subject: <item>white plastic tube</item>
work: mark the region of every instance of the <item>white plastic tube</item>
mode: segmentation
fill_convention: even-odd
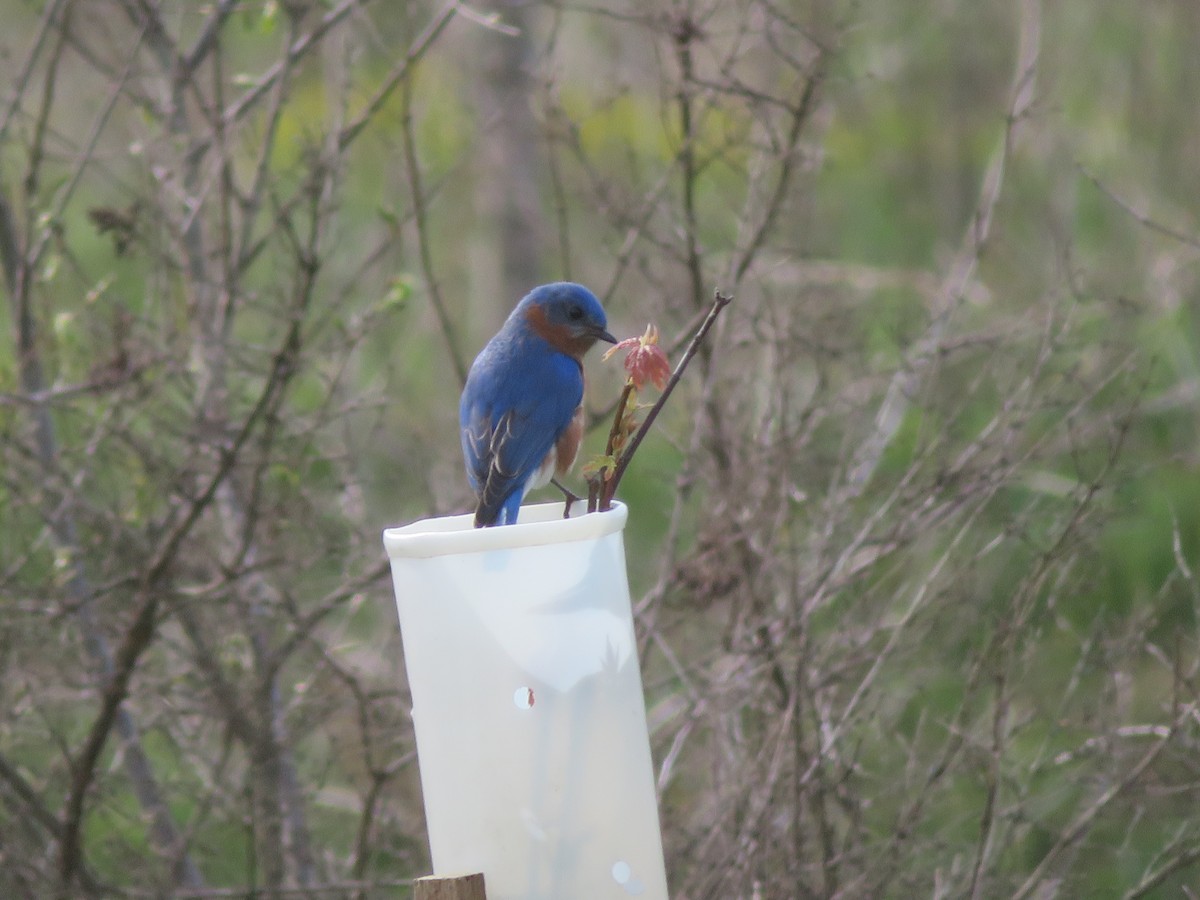
[[[561,502],[522,508],[518,525],[474,530],[471,515],[427,520],[383,532],[391,564],[408,676],[434,874],[447,876],[483,871],[489,900],[600,900],[630,897],[666,900],[667,892],[643,695],[632,622],[622,536],[628,510],[619,504],[608,512],[563,519]]]

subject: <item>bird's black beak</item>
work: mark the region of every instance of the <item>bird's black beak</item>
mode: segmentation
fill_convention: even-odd
[[[606,330],[601,328],[594,328],[589,331],[591,336],[598,340],[601,340],[613,344],[618,343],[618,340]]]

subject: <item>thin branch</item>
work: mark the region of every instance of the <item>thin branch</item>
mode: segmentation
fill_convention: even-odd
[[[404,79],[403,86],[402,143],[413,211],[420,266],[428,295],[438,323],[451,364],[460,387],[466,384],[467,368],[461,354],[454,326],[440,288],[440,283],[435,272],[430,245],[428,216],[425,204],[425,197],[415,139],[412,110],[412,79]]]
[[[791,112],[791,120],[788,135],[782,152],[778,173],[764,212],[753,234],[745,244],[732,275],[732,283],[736,289],[766,243],[766,239],[774,227],[793,178],[798,169],[797,154],[800,139],[816,107],[818,91],[824,80],[827,55],[822,50],[811,72],[806,79],[799,102]]]
[[[29,49],[24,62],[12,83],[7,109],[0,121],[0,145],[4,144],[7,133],[17,111],[20,107],[32,77],[32,74],[50,30],[55,24],[65,0],[53,0],[44,6],[37,30],[29,44]]]
[[[112,672],[102,696],[100,709],[92,723],[83,746],[73,762],[70,788],[64,805],[62,837],[59,856],[59,871],[62,889],[68,890],[79,875],[81,848],[80,839],[86,795],[95,776],[98,761],[120,707],[126,697],[139,660],[152,641],[162,593],[162,581],[172,566],[185,540],[215,499],[219,489],[233,469],[241,450],[282,386],[285,374],[294,371],[294,355],[298,345],[299,322],[293,324],[274,357],[271,373],[254,407],[229,445],[221,451],[217,468],[211,475],[206,486],[192,502],[183,517],[169,530],[148,560],[135,597],[135,611],[115,658]]]
[[[1137,210],[1128,202],[1122,198],[1110,188],[1093,172],[1081,164],[1077,164],[1078,170],[1103,194],[1123,211],[1144,227],[1191,247],[1200,249],[1200,237],[1184,232],[1163,224],[1155,220],[1148,215]]]
[[[1019,888],[1012,895],[1012,900],[1021,900],[1036,895],[1051,867],[1066,850],[1074,845],[1085,835],[1102,812],[1120,795],[1136,782],[1171,742],[1181,725],[1196,712],[1197,704],[1190,704],[1179,711],[1167,734],[1160,738],[1120,780],[1103,791],[1060,835]]]
[[[206,21],[203,29],[196,39],[191,50],[182,56],[178,64],[176,78],[180,83],[189,80],[194,72],[204,59],[217,45],[217,39],[221,29],[238,4],[240,0],[221,0]]]
[[[862,493],[909,410],[921,378],[938,358],[942,340],[953,314],[963,302],[991,234],[991,225],[1002,191],[1007,163],[1012,152],[1018,128],[1031,108],[1040,51],[1041,31],[1041,0],[1022,0],[1020,7],[1020,40],[1017,52],[1005,128],[984,175],[975,209],[962,237],[961,245],[946,274],[932,319],[924,334],[913,344],[904,363],[893,376],[878,410],[873,428],[854,453],[838,503],[842,505]]]
[[[276,62],[236,101],[222,113],[224,127],[228,129],[243,118],[248,112],[256,106],[259,100],[285,73],[286,67],[316,49],[325,35],[357,8],[366,4],[367,0],[343,0],[327,12],[310,32],[298,39],[290,46],[284,59]],[[194,151],[202,153],[207,150],[208,144],[202,144]]]
[[[694,78],[692,43],[699,36],[698,25],[690,19],[690,10],[680,14],[680,20],[673,25],[673,33],[681,74],[677,98],[683,142],[679,152],[684,222],[685,260],[690,283],[690,294],[694,308],[702,308],[704,287],[700,255],[695,195],[698,175],[694,141],[696,132],[691,92]]]
[[[384,79],[374,95],[354,121],[340,130],[337,139],[337,149],[342,150],[348,147],[383,107],[397,86],[408,79],[413,65],[420,60],[456,14],[463,11],[457,0],[448,0],[411,45],[406,53]],[[405,100],[406,108],[411,100],[406,90]]]
[[[1195,865],[1200,862],[1200,844],[1189,848],[1179,853],[1154,870],[1148,872],[1139,880],[1138,884],[1131,888],[1123,895],[1122,900],[1137,900],[1148,896],[1157,888],[1173,875]]]
[[[634,454],[653,424],[678,383],[683,373],[701,346],[708,332],[716,321],[720,313],[733,299],[717,290],[715,294],[713,304],[657,400],[648,412],[644,420],[621,454],[610,477],[605,479],[602,472],[597,480],[600,484],[598,505],[593,503],[594,490],[589,492],[589,513],[597,508],[602,512],[610,509],[615,492]]]

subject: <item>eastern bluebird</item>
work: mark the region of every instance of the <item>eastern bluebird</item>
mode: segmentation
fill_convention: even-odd
[[[606,315],[599,301],[588,289],[576,283],[560,282],[537,287],[521,300],[499,331],[482,350],[471,367],[460,403],[461,436],[468,480],[477,497],[475,527],[515,523],[524,494],[567,472],[575,461],[583,434],[583,355],[598,341],[617,342],[607,330]]]

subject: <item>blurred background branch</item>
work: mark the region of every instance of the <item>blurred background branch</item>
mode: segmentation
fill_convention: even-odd
[[[7,317],[0,354],[0,895],[386,897],[428,868],[410,713],[379,532],[384,526],[467,509],[455,414],[465,364],[530,285],[570,277],[598,291],[621,338],[656,322],[679,354],[716,286],[734,295],[622,482],[630,563],[673,895],[683,898],[1178,896],[1196,881],[1200,524],[1197,122],[1187,102],[1200,91],[1200,9],[1195,4],[1017,0],[945,5],[828,0],[585,4],[269,0],[0,2],[7,28],[0,40],[0,260]],[[608,422],[623,373],[589,359],[590,420]],[[605,446],[596,428],[583,458]]]

